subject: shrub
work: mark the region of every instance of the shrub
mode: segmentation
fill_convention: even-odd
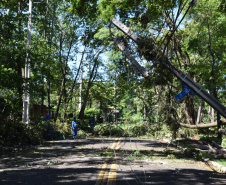
[[[125,136],[124,134],[124,130],[120,127],[114,124],[111,124],[110,127],[108,123],[107,122],[105,126],[105,124],[99,125],[96,126],[94,132],[95,132],[99,135],[106,136],[111,136],[109,135],[114,136],[112,135],[117,136]]]
[[[226,148],[226,139],[225,137],[222,141],[222,144],[221,142],[222,147]]]
[[[54,130],[53,139],[60,139],[66,136],[72,135],[71,134],[71,124],[70,124],[66,122],[61,123],[60,120],[58,120],[54,123],[51,124],[53,124],[52,129]]]
[[[37,124],[30,124],[29,128],[26,124],[25,124],[17,120],[5,120],[0,126],[0,136],[1,144],[5,146],[28,145],[26,144],[39,144],[43,142],[43,135],[45,131],[45,130],[42,125],[44,123],[40,122]]]

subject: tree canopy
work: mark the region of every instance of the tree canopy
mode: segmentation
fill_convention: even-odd
[[[71,119],[72,115],[78,115],[81,120],[88,119],[93,116],[100,122],[112,121],[117,123],[117,119],[125,120],[129,117],[135,122],[141,121],[155,122],[161,124],[167,123],[175,135],[178,131],[180,122],[196,124],[200,106],[201,106],[202,116],[199,122],[209,121],[213,116],[208,110],[208,105],[196,96],[189,95],[183,104],[176,104],[173,97],[184,89],[178,80],[169,72],[158,66],[153,68],[150,72],[150,78],[144,79],[136,70],[116,46],[113,41],[112,34],[119,36],[124,35],[111,24],[112,17],[129,24],[128,27],[156,48],[154,55],[158,57],[166,57],[169,61],[196,81],[205,89],[225,104],[226,65],[225,56],[226,41],[225,33],[226,27],[225,0],[192,0],[188,1],[182,0],[87,0],[46,0],[38,2],[33,2],[31,26],[32,30],[30,51],[26,46],[27,41],[28,13],[28,2],[24,0],[12,1],[2,0],[0,4],[0,51],[0,92],[1,104],[0,113],[6,122],[9,116],[20,120],[23,110],[22,101],[24,90],[24,83],[29,82],[29,91],[31,98],[31,119],[34,124],[36,115],[41,119],[48,113],[55,122],[59,120],[63,122]],[[142,56],[136,44],[126,38],[132,54],[142,66],[148,68],[155,62]],[[30,65],[31,75],[29,79],[24,78],[25,59],[28,53],[31,60]],[[40,105],[40,111],[34,110],[35,105]],[[120,113],[114,114],[114,109]]]

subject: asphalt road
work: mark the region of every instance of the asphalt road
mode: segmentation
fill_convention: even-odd
[[[222,185],[226,185],[226,174],[221,174],[214,171],[203,162],[175,157],[179,153],[175,149],[171,148],[158,140],[122,138],[113,138],[111,139],[101,138],[91,139],[82,139],[70,140],[50,141],[43,145],[34,148],[20,149],[13,151],[1,152],[0,165],[0,185],[16,185],[20,184],[27,185],[100,185],[135,185],[140,184],[171,185],[202,185],[206,184]]]

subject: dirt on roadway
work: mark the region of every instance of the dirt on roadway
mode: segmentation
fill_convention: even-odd
[[[36,147],[20,148],[9,151],[1,151],[0,156],[0,184],[3,185],[68,185],[103,185],[108,184],[125,185],[125,183],[129,185],[142,184],[164,184],[168,185],[172,184],[185,185],[189,184],[194,185],[202,185],[207,184],[222,185],[226,185],[226,174],[219,173],[211,169],[208,165],[203,162],[185,158],[181,152],[158,140],[144,139],[118,138],[92,138],[90,139],[62,140],[56,141],[49,141],[42,145]]]

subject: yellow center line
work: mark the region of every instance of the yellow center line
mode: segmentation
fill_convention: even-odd
[[[116,181],[117,171],[118,166],[117,165],[115,162],[116,157],[114,157],[114,162],[111,166],[109,174],[108,173],[107,167],[110,160],[110,158],[107,158],[104,164],[103,165],[98,177],[95,185],[102,185],[106,182],[107,178],[107,174],[108,176],[108,180],[107,185],[111,185],[115,184]],[[114,148],[117,150],[120,148],[121,138],[116,138],[114,142],[111,147],[111,149],[115,149]]]
[[[117,145],[115,149],[115,150],[119,150],[120,149],[121,139],[120,137],[117,144]]]
[[[116,183],[117,173],[118,165],[116,163],[116,155],[113,160],[113,163],[112,163],[108,177],[108,180],[107,185],[115,185]],[[121,137],[120,139],[119,137],[118,142],[116,146],[115,150],[119,150],[121,142]]]
[[[111,149],[114,149],[118,139],[117,137],[112,145]]]
[[[100,185],[104,177],[107,178],[105,177],[106,175],[105,176],[106,171],[105,171],[108,165],[107,163],[104,163],[102,167],[102,170],[100,172],[96,182],[96,185]]]
[[[115,185],[116,184],[117,172],[118,166],[115,161],[111,166],[110,172],[109,173],[107,185]]]

